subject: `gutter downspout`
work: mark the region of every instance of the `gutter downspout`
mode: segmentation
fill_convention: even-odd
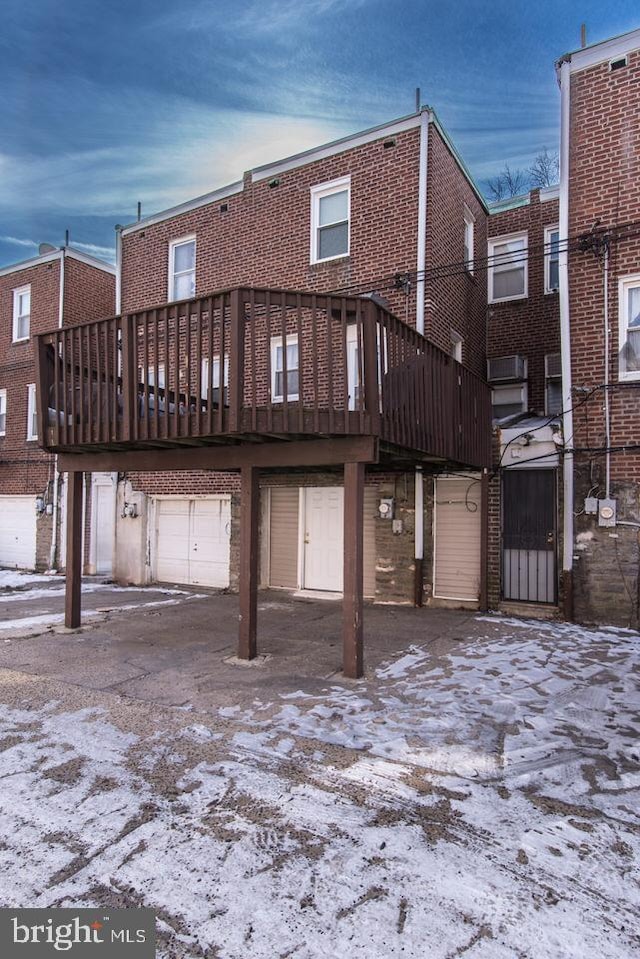
[[[115,312],[118,316],[121,311],[122,287],[121,281],[122,263],[122,226],[118,225],[115,227],[116,233],[116,268],[115,291]]]
[[[56,560],[58,547],[58,527],[59,493],[58,454],[56,453],[54,457],[53,504],[53,526],[50,553],[49,567],[52,571],[57,568]],[[65,269],[65,247],[61,251],[60,261],[59,292],[58,328],[62,328],[64,315],[64,291]]]
[[[429,130],[432,118],[431,109],[421,107],[420,114],[419,176],[418,183],[418,218],[417,251],[416,306],[416,329],[424,336],[425,318],[425,288],[427,209]],[[414,481],[414,603],[417,608],[423,606],[424,525],[424,481],[422,467],[416,467]]]
[[[563,418],[563,429],[565,449],[563,461],[563,612],[566,620],[573,619],[573,564],[574,518],[574,469],[573,452],[569,451],[574,444],[570,320],[568,261],[569,229],[569,158],[570,136],[570,61],[564,61],[560,69],[561,110],[560,163],[559,220],[560,239],[564,241],[559,252],[559,285]]]
[[[606,490],[605,495],[606,499],[610,500],[611,456],[611,433],[609,387],[610,338],[609,321],[609,300],[608,296],[609,274],[609,243],[606,239],[603,270],[604,332],[604,397],[606,457]]]

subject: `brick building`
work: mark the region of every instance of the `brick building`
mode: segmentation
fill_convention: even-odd
[[[488,225],[487,267],[488,287],[487,342],[487,377],[491,386],[495,436],[490,502],[489,547],[489,596],[491,605],[533,603],[555,607],[560,589],[558,559],[561,544],[559,517],[560,501],[559,452],[554,437],[560,442],[562,399],[559,306],[559,189],[552,187],[492,204]]]
[[[39,445],[37,416],[36,371],[33,343],[33,336],[62,324],[71,325],[114,312],[115,270],[109,265],[69,247],[59,248],[43,245],[38,256],[0,269],[0,460],[0,503],[3,509],[3,522],[0,531],[0,566],[31,569],[48,569],[64,562],[64,541],[59,535],[59,519],[64,507],[63,479],[56,469],[56,457],[42,450]],[[92,553],[100,548],[97,535],[89,536],[90,524],[87,513],[87,567],[90,568]],[[89,508],[102,479],[95,477],[88,499]]]
[[[414,115],[251,171],[235,184],[124,228],[119,238],[121,312],[142,311],[159,303],[241,285],[376,296],[396,314],[480,377],[485,375],[486,275],[473,269],[473,252],[485,250],[488,208],[435,114],[426,108]],[[424,553],[422,585],[427,602],[477,602],[480,582],[480,482],[474,478],[450,478],[434,467],[417,472],[405,468],[368,471],[365,490],[365,595],[385,601],[414,602],[417,550]],[[129,473],[119,486],[117,576],[121,581],[138,583],[158,579],[235,588],[238,576],[239,476],[221,472],[162,472]],[[329,471],[262,474],[260,575],[263,586],[341,592],[342,564],[321,559],[340,545],[343,495],[340,475]],[[456,560],[451,544],[467,537],[473,548]],[[286,338],[289,363],[298,364],[301,345]],[[274,369],[282,359],[272,342],[271,356],[260,358]],[[416,532],[416,481],[424,515]],[[215,388],[220,389],[220,357],[213,357]],[[159,387],[168,386],[166,369],[158,362]],[[229,361],[224,358],[222,376],[227,387]],[[349,342],[353,363],[357,364],[355,341]],[[451,276],[450,263],[467,265]],[[135,518],[128,517],[125,502],[134,508]],[[434,559],[436,526],[441,535]],[[208,543],[199,531],[208,526]],[[380,513],[386,502],[394,512]]]
[[[564,463],[566,612],[582,621],[604,621],[637,627],[639,602],[640,462],[640,196],[640,29],[566,55],[556,64],[562,102],[561,144],[560,235],[568,241],[560,255],[560,292],[564,393],[564,432],[568,450]]]

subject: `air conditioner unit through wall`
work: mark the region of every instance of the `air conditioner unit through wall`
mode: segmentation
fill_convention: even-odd
[[[516,354],[515,355],[493,358],[487,360],[487,378],[489,382],[506,381],[516,381],[524,379],[526,375],[526,366],[524,357]]]

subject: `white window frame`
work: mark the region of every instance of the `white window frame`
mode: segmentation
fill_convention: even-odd
[[[282,347],[283,341],[282,335],[271,337],[270,351],[271,383],[271,403],[284,403],[284,395],[276,393],[277,372],[283,373],[283,385],[284,383],[284,361],[282,370],[277,369],[276,363],[278,347]],[[285,348],[294,345],[298,347],[298,367],[297,365],[298,377],[300,372],[300,355],[298,339],[298,334],[286,334],[286,343]],[[299,400],[299,392],[295,393],[287,394],[287,402],[295,402]],[[287,369],[287,375],[293,370]]]
[[[623,349],[627,342],[627,337],[629,318],[627,315],[627,294],[630,288],[640,287],[640,273],[636,274],[624,276],[619,279],[618,292],[619,330],[619,350],[618,355],[619,359],[618,374],[619,381],[636,381],[640,380],[640,370],[633,371],[629,371],[624,368],[623,353]]]
[[[216,389],[220,390],[221,386],[220,379],[220,353],[212,355],[212,373],[211,386],[212,392]],[[208,393],[209,361],[209,357],[202,357],[201,380],[201,399],[207,399]],[[229,383],[229,353],[225,352],[223,363],[223,374],[222,395],[224,404],[225,391],[228,391]]]
[[[161,362],[158,366],[158,390],[165,390],[165,364]],[[148,379],[148,386],[155,388],[156,384],[155,382],[156,364],[151,364],[147,367]],[[144,367],[138,367],[138,383],[140,386],[144,386]]]
[[[451,347],[450,354],[457,362],[462,363],[464,338],[451,327],[450,334],[450,341]]]
[[[350,256],[351,216],[351,176],[346,176],[341,178],[311,187],[311,220],[310,259],[312,264],[319,263],[324,263]],[[319,248],[318,238],[320,226],[319,222],[320,200],[333,194],[346,191],[347,195],[347,251],[332,256],[320,258],[318,254]]]
[[[545,226],[544,233],[544,248],[545,252],[544,259],[544,288],[545,294],[550,294],[557,293],[559,289],[559,279],[558,282],[558,287],[551,287],[550,282],[551,248],[551,238],[553,233],[558,233],[558,245],[560,240],[559,231],[559,225]],[[557,253],[559,263],[559,245]]]
[[[175,262],[175,252],[178,247],[192,242],[194,246],[194,265],[193,270],[184,271],[180,271],[178,275],[184,275],[193,272],[194,282],[194,294],[195,296],[197,247],[196,235],[194,234],[171,240],[169,244],[168,263],[168,302],[176,302],[177,298],[174,295],[174,291],[176,274],[174,266]]]
[[[4,426],[0,426],[0,437],[6,436],[6,428],[7,406],[7,392],[6,388],[2,388],[4,389],[0,389],[0,417],[4,416]]]
[[[36,441],[38,438],[37,427],[36,384],[29,384],[27,388],[28,392],[27,415],[27,441]],[[35,422],[35,431],[34,429]]]
[[[13,315],[12,342],[16,343],[25,342],[30,339],[31,329],[31,285],[29,284],[13,290]],[[19,308],[20,298],[29,293],[29,329],[26,336],[18,336],[18,325],[20,317]]]
[[[464,208],[464,243],[465,255],[468,249],[468,256],[465,260],[465,268],[470,275],[474,275],[474,245],[475,223],[475,217],[465,203]]]
[[[528,298],[528,235],[526,231],[489,238],[488,243],[488,255],[489,259],[488,278],[488,285],[489,303],[500,303],[524,299]],[[493,261],[495,247],[516,240],[524,240],[521,255],[523,258],[520,262],[524,271],[524,275],[523,292],[512,296],[495,298],[493,294],[494,266],[494,259]],[[507,263],[511,261],[505,259],[501,263]]]

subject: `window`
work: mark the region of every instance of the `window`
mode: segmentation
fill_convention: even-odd
[[[17,342],[29,339],[30,333],[31,291],[31,287],[28,285],[13,291],[13,341]]]
[[[220,357],[217,355],[212,357],[211,395],[212,403],[217,406],[220,402]],[[202,374],[201,393],[202,399],[206,400],[208,393],[208,380],[209,360],[206,356],[202,361]],[[223,401],[224,405],[228,405],[229,365],[229,355],[225,353],[224,358],[223,371],[224,383],[223,381],[224,394]]]
[[[473,275],[474,271],[474,230],[475,218],[467,206],[465,204],[464,211],[464,258],[465,266],[468,272]]]
[[[450,332],[450,354],[457,362],[462,363],[463,351],[463,337],[458,334],[453,328]]]
[[[519,384],[506,384],[493,387],[492,392],[492,415],[495,420],[500,420],[518,414],[526,412],[527,408],[527,383],[521,383]]]
[[[35,384],[28,385],[28,401],[27,424],[27,441],[38,440],[37,406],[36,405],[36,389]]]
[[[348,406],[348,409],[353,411],[359,408],[361,391],[360,358],[361,352],[360,345],[358,341],[358,333],[356,324],[348,324],[347,329],[346,343],[347,351]]]
[[[619,378],[627,380],[640,380],[640,274],[621,278],[619,282]]]
[[[195,274],[196,240],[193,236],[170,242],[169,250],[169,290],[168,294],[169,300],[186,300],[195,296]]]
[[[559,288],[559,228],[557,226],[545,228],[544,238],[545,246],[545,293],[549,293],[556,292]]]
[[[561,362],[561,354],[559,353],[545,355],[545,397],[546,413],[548,416],[562,413],[563,405],[562,385]]]
[[[6,389],[0,389],[0,436],[6,436],[6,419],[7,397]]]
[[[271,341],[271,396],[273,402],[284,402],[284,354],[282,337],[273,337]],[[288,335],[286,339],[287,393],[287,401],[297,401],[299,397],[299,364],[298,341],[297,335]]]
[[[320,262],[348,255],[350,243],[350,176],[320,186],[312,187],[311,195],[311,263]]]
[[[489,302],[498,302],[527,297],[527,234],[518,234],[490,240],[488,245],[489,263]]]
[[[156,383],[155,366],[151,364],[147,369],[147,381],[149,387],[155,387]],[[164,364],[160,364],[158,368],[158,388],[162,390],[165,388],[165,369]],[[142,367],[138,367],[138,382],[142,385],[144,385],[144,372]]]

